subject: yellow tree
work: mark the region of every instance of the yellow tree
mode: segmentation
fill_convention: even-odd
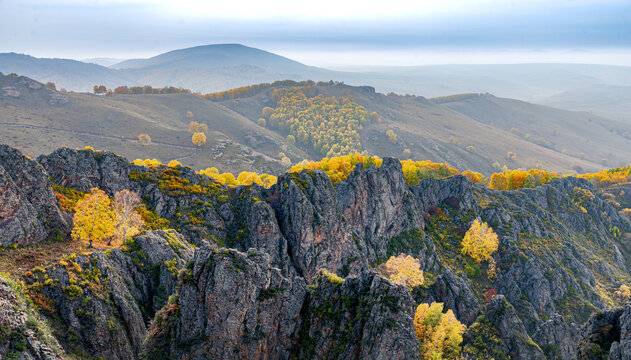
[[[420,344],[420,359],[457,359],[461,351],[460,345],[463,339],[462,335],[466,327],[458,321],[452,311],[448,310],[446,313],[442,313],[444,304],[435,302],[431,304],[420,304],[417,308],[414,319],[415,331]]]
[[[424,280],[423,272],[420,268],[420,261],[409,255],[401,254],[397,257],[391,256],[389,260],[385,263],[379,266],[379,272],[381,273],[395,283],[407,286],[411,288],[413,287],[422,285]]]
[[[192,143],[200,147],[206,142],[206,135],[202,132],[195,132],[192,137]]]
[[[127,236],[133,236],[138,234],[144,225],[143,221],[139,214],[136,212],[136,208],[140,205],[140,199],[137,194],[128,190],[121,190],[114,195],[114,206],[116,218],[116,231],[118,240],[123,244],[126,242]],[[113,238],[106,244],[110,246]]]
[[[392,130],[388,130],[387,132],[386,130],[386,134],[388,138],[388,139],[391,143],[396,144],[397,142],[397,134]]]
[[[462,253],[470,256],[478,263],[480,263],[491,258],[491,256],[498,248],[498,243],[499,243],[497,235],[487,223],[481,223],[476,219],[471,226],[465,235],[462,241]]]
[[[97,188],[93,188],[90,194],[86,196],[75,205],[75,214],[73,220],[72,238],[76,240],[80,240],[86,243],[92,248],[94,243],[99,244],[106,239],[110,239],[114,234],[116,224],[114,211],[112,210],[110,198],[101,190]]]
[[[187,111],[186,113],[186,117],[189,118],[193,118],[194,116],[193,112],[191,111]]]
[[[149,145],[151,143],[151,139],[149,135],[147,134],[140,134],[138,137],[139,140],[141,144],[145,145]]]

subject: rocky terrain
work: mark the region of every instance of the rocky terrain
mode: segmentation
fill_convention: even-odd
[[[276,359],[407,359],[419,357],[419,344],[414,331],[414,312],[419,303],[443,302],[467,328],[462,346],[465,359],[597,359],[603,353],[613,359],[625,359],[628,305],[624,310],[610,310],[619,305],[613,293],[622,285],[631,283],[628,268],[631,255],[626,252],[631,223],[600,197],[586,180],[566,177],[532,189],[495,191],[456,176],[442,180],[424,180],[417,186],[407,187],[399,160],[385,157],[380,168],[357,166],[347,179],[335,187],[324,172],[310,170],[282,175],[270,190],[257,186],[226,187],[185,167],[140,167],[112,153],[62,149],[33,161],[4,146],[0,150],[0,185],[2,189],[0,233],[3,246],[42,241],[52,232],[64,235],[68,229],[68,215],[63,213],[50,183],[84,192],[96,186],[111,195],[124,188],[137,192],[155,216],[166,220],[169,229],[149,230],[121,248],[68,256],[47,267],[34,269],[28,274],[9,274],[24,281],[24,294],[51,327],[60,351],[34,353],[34,347],[16,347],[12,336],[0,336],[0,350],[23,351],[24,358],[205,359],[209,358]],[[498,277],[489,279],[487,265],[477,265],[459,251],[464,232],[476,218],[486,222],[496,230],[501,244],[494,255]],[[419,258],[426,281],[412,290],[383,278],[373,268],[400,252]],[[3,330],[10,315],[2,315]],[[586,351],[599,345],[600,352]]]

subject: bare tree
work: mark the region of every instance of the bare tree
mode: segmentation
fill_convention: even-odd
[[[121,190],[114,195],[114,206],[116,215],[117,225],[116,223],[117,232],[123,244],[126,242],[127,235],[135,235],[140,231],[144,224],[142,219],[138,213],[135,210],[139,205],[141,201],[137,194],[128,190]]]

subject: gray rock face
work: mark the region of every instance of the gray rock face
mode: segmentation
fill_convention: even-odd
[[[581,340],[578,352],[577,359],[582,360],[594,360],[598,359],[621,360],[631,359],[631,303],[627,303],[624,307],[609,311],[603,312],[593,315],[583,327],[581,331]]]
[[[68,221],[62,211],[57,197],[51,187],[51,183],[45,170],[38,164],[22,155],[19,151],[4,145],[0,145],[0,245],[20,244],[21,245],[40,242],[46,238],[53,229],[62,232],[67,232],[69,227]]]
[[[176,291],[178,272],[192,256],[192,248],[181,236],[173,232],[155,231],[139,237],[122,250],[113,250],[107,253],[96,252],[88,256],[69,257],[59,262],[57,266],[50,268],[44,273],[37,272],[32,280],[35,287],[40,289],[41,296],[55,308],[66,327],[58,335],[63,341],[67,349],[109,359],[135,359],[140,352],[147,330],[147,324],[155,311],[165,306],[168,296]]]
[[[251,250],[246,254],[233,250],[224,249],[216,250],[206,246],[196,252],[194,265],[184,278],[177,300],[157,314],[146,343],[145,354],[150,358],[189,359],[287,359],[293,343],[292,336],[299,325],[300,312],[307,290],[304,280],[298,277],[290,278],[282,276],[279,269],[271,267],[269,255]]]
[[[560,315],[556,315],[547,321],[542,323],[533,334],[532,339],[541,347],[548,359],[576,359],[577,345],[580,339],[580,332],[578,326],[573,323],[567,323]]]
[[[131,164],[125,159],[111,152],[97,152],[90,150],[77,150],[66,148],[61,148],[50,154],[40,156],[37,160],[46,170],[54,183],[81,191],[87,192],[96,187],[104,191],[111,196],[118,191],[125,189],[133,189],[136,184],[130,181],[129,174],[136,168],[143,169]]]
[[[507,358],[512,359],[547,359],[541,349],[530,337],[512,305],[510,305],[504,296],[498,295],[483,308],[483,313],[467,331],[465,335],[465,343],[463,353],[465,359]]]
[[[327,275],[320,276],[315,282],[315,289],[310,292],[302,314],[303,318],[297,347],[294,351],[295,356],[299,358],[338,359],[419,359],[419,345],[415,333],[413,322],[416,307],[408,288],[394,284],[372,272],[363,272],[357,277],[349,277],[343,281]]]
[[[0,358],[7,358],[9,357],[23,359],[54,360],[62,359],[66,356],[57,342],[53,337],[45,336],[41,327],[45,326],[35,314],[32,309],[27,308],[25,299],[18,297],[7,281],[0,276],[0,325],[3,330],[3,335],[0,339]],[[40,328],[42,332],[37,332]]]

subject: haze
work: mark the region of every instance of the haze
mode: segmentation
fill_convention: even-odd
[[[55,57],[79,59],[104,57],[122,59],[153,56],[173,49],[213,43],[239,43],[268,50],[311,65],[353,70],[350,66],[386,66],[469,63],[578,63],[631,65],[631,3],[627,1],[463,1],[390,1],[368,6],[360,1],[319,1],[318,5],[288,1],[245,1],[238,4],[196,1],[80,1],[0,0],[0,52],[18,52],[40,57]]]

